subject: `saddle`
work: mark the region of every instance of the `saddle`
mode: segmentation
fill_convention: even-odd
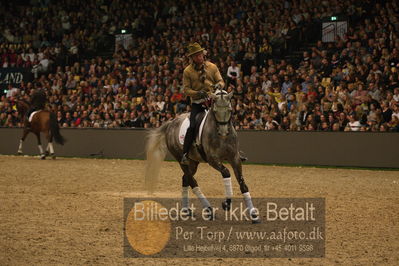
[[[42,110],[37,110],[35,111],[34,111],[28,115],[28,122],[31,123],[34,115]]]
[[[205,110],[205,112],[202,112],[196,115],[196,125],[195,130],[196,134],[196,138],[193,144],[194,148],[196,148],[202,159],[206,162],[207,162],[207,157],[203,149],[202,143],[201,143],[203,128],[204,125],[208,114],[209,114],[209,110]],[[179,134],[179,141],[182,146],[184,143],[185,135],[190,124],[189,116],[186,116],[183,121],[180,127]],[[241,150],[240,152],[239,150],[240,160],[244,162],[248,160],[248,159]]]
[[[196,136],[195,140],[193,144],[198,151],[204,161],[206,162],[206,156],[203,150],[201,143],[202,133],[206,118],[209,112],[206,109],[205,112],[200,112],[202,113],[197,114],[195,120],[196,120],[196,124],[195,128]],[[179,140],[180,144],[184,145],[184,141],[187,130],[190,125],[189,115],[183,121],[180,127],[179,134]]]
[[[198,113],[195,119],[196,121],[196,128],[195,126],[196,137],[195,142],[197,145],[201,143],[201,139],[203,127],[204,125],[205,119],[208,113],[208,111]],[[190,124],[189,116],[187,116],[183,121],[180,127],[179,134],[179,141],[183,146],[185,135]]]

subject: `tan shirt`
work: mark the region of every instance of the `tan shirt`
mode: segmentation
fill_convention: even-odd
[[[216,65],[206,60],[205,65],[206,78],[203,84],[200,79],[200,72],[196,70],[192,64],[191,64],[184,69],[183,77],[183,81],[184,93],[188,96],[190,96],[193,102],[200,102],[201,99],[197,96],[199,91],[205,91],[209,93],[214,91],[213,85],[219,84],[222,89],[225,85],[220,73]]]

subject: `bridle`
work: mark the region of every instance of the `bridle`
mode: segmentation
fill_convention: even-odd
[[[230,114],[230,116],[227,121],[219,121],[216,116],[215,113],[215,111],[213,111],[213,113],[215,120],[218,126],[219,125],[225,125],[230,123],[231,121],[232,116]]]
[[[213,101],[211,107],[212,111],[217,127],[218,134],[221,135],[221,128],[222,126],[226,126],[231,124],[232,114],[232,110],[230,102],[230,97],[232,96],[228,95],[225,91],[219,91],[218,93],[214,94]],[[217,104],[217,100],[214,98],[220,96],[222,101],[223,100],[225,101],[229,104],[222,106],[218,106]],[[220,109],[227,109],[223,112],[225,112],[224,116],[229,116],[228,119],[220,119],[217,114],[222,111],[217,111]],[[227,132],[226,134],[227,136],[230,132],[230,128],[227,128]],[[222,98],[225,97],[226,99]]]

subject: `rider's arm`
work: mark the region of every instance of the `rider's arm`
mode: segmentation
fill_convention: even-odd
[[[215,64],[214,76],[215,84],[216,85],[218,85],[220,89],[223,89],[225,85],[225,84],[219,70]]]

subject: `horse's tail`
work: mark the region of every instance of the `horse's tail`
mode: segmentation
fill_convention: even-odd
[[[57,119],[54,113],[50,112],[50,129],[51,133],[54,138],[55,142],[59,144],[64,145],[64,144],[66,141],[60,133],[59,126],[57,120]]]
[[[149,192],[154,192],[157,182],[160,171],[161,164],[165,157],[167,153],[166,136],[166,132],[171,122],[169,121],[158,128],[150,130],[147,137],[146,150],[147,159],[145,175],[145,189]]]

